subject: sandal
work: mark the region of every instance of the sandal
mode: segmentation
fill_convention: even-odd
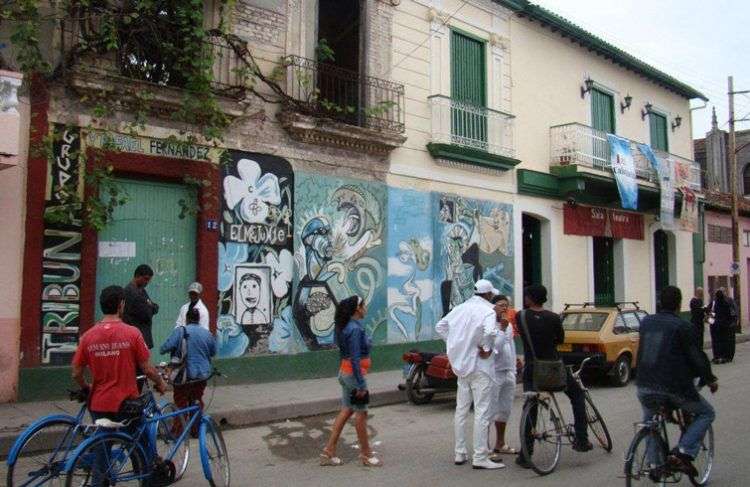
[[[339,466],[343,464],[343,462],[341,458],[335,456],[330,454],[324,450],[319,456],[320,457],[319,466]]]
[[[369,467],[381,467],[384,463],[372,453],[371,456],[367,456],[360,453],[359,457],[363,465]]]
[[[518,454],[518,451],[514,448],[510,447],[506,444],[505,444],[499,449],[495,449],[494,448],[493,453],[502,454],[508,454],[513,455]]]

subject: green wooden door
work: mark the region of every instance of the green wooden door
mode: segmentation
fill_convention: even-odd
[[[173,328],[180,307],[187,299],[187,287],[196,277],[196,221],[194,216],[180,217],[182,207],[179,200],[195,201],[195,192],[183,185],[122,179],[118,181],[129,196],[128,202],[115,210],[112,221],[99,234],[99,253],[96,282],[97,296],[104,287],[115,284],[125,286],[132,278],[133,272],[139,264],[149,264],[154,271],[154,277],[146,289],[150,296],[161,308],[153,320],[153,334],[155,350],[161,345]],[[101,311],[97,308],[96,317],[101,316]],[[154,361],[160,360],[157,352],[154,357]]]
[[[533,284],[542,284],[542,262],[541,239],[541,224],[539,220],[528,215],[522,215],[523,253],[523,287]]]
[[[455,142],[464,145],[470,145],[480,149],[487,150],[486,87],[485,53],[483,42],[452,30],[451,41],[451,96],[454,101],[452,112],[452,134]]]
[[[655,275],[655,284],[656,300],[658,304],[660,291],[665,287],[669,285],[669,246],[667,233],[661,230],[659,230],[654,233],[654,253]]]
[[[615,134],[614,104],[612,95],[593,88],[591,92],[592,120],[592,127],[597,130],[600,130],[607,133]]]
[[[652,148],[666,152],[668,152],[668,140],[667,121],[665,116],[653,112],[649,114],[650,136],[650,144]]]
[[[595,303],[598,305],[610,305],[614,303],[614,251],[613,253],[614,241],[612,238],[600,237],[593,237],[593,244],[594,274],[594,283]]]

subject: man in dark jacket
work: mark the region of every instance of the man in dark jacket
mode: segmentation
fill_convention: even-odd
[[[706,308],[704,306],[704,292],[703,288],[699,287],[695,289],[694,297],[693,297],[690,302],[691,322],[695,331],[697,344],[700,350],[703,350],[705,323],[704,325]]]
[[[141,332],[148,348],[152,349],[154,345],[152,335],[152,317],[158,313],[158,305],[152,302],[148,294],[145,289],[153,277],[154,272],[148,265],[142,264],[136,268],[133,279],[125,288],[125,303],[122,317],[124,322],[138,328]]]
[[[697,474],[692,462],[699,451],[702,440],[715,417],[714,408],[699,393],[694,384],[694,378],[698,377],[714,393],[718,390],[717,378],[712,374],[710,364],[704,355],[699,353],[691,325],[677,316],[682,300],[680,289],[668,285],[660,293],[661,310],[656,314],[645,317],[640,327],[640,344],[638,352],[638,372],[637,377],[638,397],[644,411],[644,420],[650,420],[662,406],[678,408],[693,415],[693,419],[680,439],[677,447],[669,454],[668,461],[671,466],[692,476]]]

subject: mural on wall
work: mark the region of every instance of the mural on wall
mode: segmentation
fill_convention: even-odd
[[[394,188],[389,188],[388,193],[388,301],[388,325],[387,342],[394,343],[434,339],[434,325],[437,319],[434,312],[433,291],[434,284],[433,265],[433,236],[432,209],[433,201],[430,193]]]
[[[299,174],[296,180],[295,254],[297,283],[293,309],[294,323],[305,347],[310,350],[334,347],[334,311],[338,301],[354,294],[361,296],[370,310],[364,324],[376,342],[386,342],[385,240],[385,208],[386,192],[385,185],[345,179],[323,178],[317,175]],[[286,341],[294,340],[295,336],[291,334]]]
[[[45,220],[43,238],[43,264],[41,310],[41,363],[49,365],[68,365],[77,347],[79,326],[81,245],[82,238],[80,221],[70,225]],[[79,128],[68,128],[60,124],[54,124],[53,129],[52,157],[48,163],[48,173],[50,180],[45,201],[45,214],[64,203],[67,199],[66,195],[75,194],[82,190],[79,162],[81,139]]]
[[[291,284],[293,272],[294,176],[289,161],[270,155],[228,150],[228,161],[222,165],[222,219],[219,250],[218,284],[220,295],[217,329],[220,357],[234,357],[249,353],[266,353],[273,350],[274,332],[278,323],[288,319],[291,308]]]
[[[473,296],[473,283],[480,278],[490,279],[502,294],[513,295],[513,252],[512,205],[476,200],[445,194],[433,194],[436,201],[435,238],[436,242],[435,263],[435,293],[439,298],[439,308],[440,316],[444,315],[454,307]]]

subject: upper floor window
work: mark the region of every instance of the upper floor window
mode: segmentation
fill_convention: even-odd
[[[667,118],[659,113],[651,112],[649,114],[650,136],[650,144],[653,149],[668,152],[668,141]]]
[[[732,243],[732,228],[724,226],[708,224],[707,227],[707,238],[709,242],[728,244]]]
[[[485,42],[456,31],[452,31],[451,38],[451,96],[453,100],[451,115],[451,131],[456,143],[462,143],[466,140],[470,140],[473,146],[487,151],[487,115],[484,109],[486,105],[486,77]]]
[[[594,88],[591,91],[592,127],[597,130],[614,134],[615,132],[615,123],[614,100],[612,95],[601,90]]]

